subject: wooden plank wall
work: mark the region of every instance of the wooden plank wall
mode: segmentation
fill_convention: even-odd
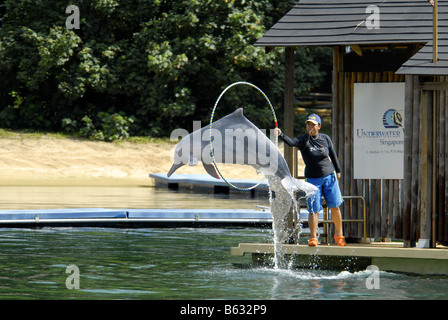
[[[402,231],[400,239],[407,241],[406,246],[414,246],[419,234],[419,222],[421,202],[421,154],[422,148],[421,143],[421,92],[419,88],[419,77],[408,75],[405,82],[405,138],[404,171],[404,177],[402,185],[402,223],[401,227]]]
[[[424,80],[417,76],[406,76],[396,75],[392,72],[342,72],[336,65],[334,69],[333,89],[332,136],[342,168],[342,177],[340,181],[342,195],[360,195],[366,198],[367,237],[380,238],[403,239],[407,246],[414,246],[420,237],[425,238],[429,237],[432,212],[436,211],[434,224],[436,231],[435,240],[448,242],[448,81],[448,77],[440,77],[434,78],[435,85],[423,87]],[[405,119],[405,137],[404,180],[369,179],[357,180],[353,179],[353,140],[354,84],[363,82],[406,82]],[[341,207],[343,218],[362,219],[362,209],[360,202],[346,202]],[[347,238],[362,238],[362,224],[344,224],[344,232]]]
[[[434,134],[435,146],[434,156],[435,174],[435,194],[434,196],[436,216],[435,220],[436,240],[448,243],[448,123],[447,119],[448,115],[448,77],[444,76],[441,76],[434,79],[440,86],[435,85],[435,89],[439,87],[443,88],[443,90],[433,90],[433,105],[435,112],[433,122],[435,130]]]
[[[403,189],[402,196],[403,200],[402,211],[402,238],[408,246],[414,246],[420,238],[448,242],[448,125],[447,120],[448,110],[448,77],[439,77],[424,78],[408,75],[406,79],[405,126],[405,159]],[[435,229],[435,236],[433,239],[433,229]],[[436,213],[433,220],[433,212]]]
[[[405,76],[396,75],[392,72],[343,72],[339,56],[339,51],[335,48],[333,80],[332,138],[336,147],[342,170],[342,176],[340,182],[342,195],[359,195],[365,197],[366,203],[367,237],[374,238],[396,238],[401,239],[402,233],[401,196],[401,180],[385,180],[371,179],[355,180],[353,168],[353,135],[354,107],[353,103],[354,97],[354,83],[369,82],[405,82]],[[346,201],[341,207],[343,219],[362,219],[362,206],[360,201]],[[344,235],[349,238],[362,238],[362,224],[344,224]]]

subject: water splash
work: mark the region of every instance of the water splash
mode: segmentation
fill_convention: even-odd
[[[295,191],[299,189],[293,186],[286,188],[284,186],[279,178],[275,176],[266,176],[270,190],[270,208],[273,219],[273,227],[274,257],[273,259],[274,269],[290,269],[292,262],[287,260],[282,249],[283,244],[288,243],[290,238],[297,232],[299,241],[302,230],[302,224],[300,218],[300,213],[298,209],[298,203],[295,196]],[[316,188],[310,184],[304,182],[301,188],[313,201],[316,192]],[[291,217],[297,217],[296,231]],[[292,216],[290,214],[292,210]]]

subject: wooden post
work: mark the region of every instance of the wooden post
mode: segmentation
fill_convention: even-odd
[[[431,193],[432,191],[432,146],[431,140],[432,136],[432,115],[433,95],[432,91],[426,91],[422,91],[421,106],[422,110],[421,127],[421,183],[420,188],[421,192],[420,213],[420,239],[417,247],[429,247],[429,243],[431,236],[431,211],[432,207],[431,203],[432,197]]]
[[[439,106],[438,110],[439,130],[437,137],[438,145],[438,196],[437,215],[438,225],[436,233],[437,237],[437,240],[444,241],[448,241],[448,123],[447,119],[448,115],[448,91],[441,91]],[[443,81],[447,83],[448,77],[443,77]]]
[[[413,200],[412,193],[413,169],[412,171],[413,163],[413,136],[418,133],[413,130],[414,126],[413,122],[414,118],[413,114],[414,96],[414,91],[416,86],[414,82],[415,81],[415,77],[411,75],[405,75],[405,117],[406,121],[404,131],[405,131],[404,160],[404,175],[402,191],[402,224],[401,235],[406,247],[411,247],[411,222],[412,200]]]
[[[414,76],[413,106],[412,117],[413,117],[412,122],[413,126],[412,131],[413,132],[412,139],[412,169],[411,192],[411,204],[410,227],[410,233],[409,246],[414,247],[419,230],[419,226],[418,222],[421,198],[421,147],[422,149],[421,140],[421,103],[422,99],[421,95],[421,91],[418,85],[419,83],[419,76]]]
[[[448,241],[448,180],[448,121],[445,120],[448,115],[448,100],[447,93],[445,93],[444,102],[444,107],[443,107],[445,115],[443,118],[445,121],[441,123],[444,129],[444,134],[440,136],[442,140],[443,138],[444,144],[443,148],[445,153],[440,157],[444,157],[444,171],[442,171],[443,179],[441,176],[442,183],[444,183],[444,189],[441,189],[441,198],[444,199],[444,211],[440,211],[440,224],[442,228],[439,234],[439,239],[444,241]]]
[[[294,137],[294,65],[295,47],[285,47],[285,77],[284,100],[284,131],[287,136]],[[294,163],[293,148],[285,147],[284,151],[284,155],[287,163],[293,176],[296,170],[296,163]]]
[[[332,120],[332,139],[335,146],[339,145],[337,125],[338,124],[337,117],[339,113],[338,107],[339,95],[339,81],[340,63],[340,59],[339,46],[333,46],[333,54],[332,89],[332,114],[331,112]]]
[[[285,77],[284,100],[284,131],[287,136],[294,137],[294,67],[295,47],[285,47]],[[293,177],[296,177],[297,168],[297,164],[294,160],[294,152],[297,151],[292,148],[285,146],[284,151],[284,156]],[[294,228],[293,207],[285,224],[288,234],[293,237],[289,239],[289,243],[297,243],[298,238]]]
[[[436,245],[436,231],[437,203],[436,205],[437,197],[437,189],[436,185],[437,179],[437,171],[438,171],[436,162],[438,153],[438,149],[436,141],[438,140],[439,123],[437,114],[438,114],[440,100],[440,91],[433,90],[432,119],[432,124],[431,122],[432,130],[432,183],[431,190],[432,194],[431,203],[431,238],[430,247],[435,249]]]

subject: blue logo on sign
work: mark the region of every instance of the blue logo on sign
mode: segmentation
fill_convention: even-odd
[[[400,112],[395,110],[396,109],[389,109],[384,113],[383,118],[383,124],[385,128],[396,128],[403,127],[403,118]]]

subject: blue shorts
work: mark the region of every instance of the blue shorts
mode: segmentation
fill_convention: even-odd
[[[321,178],[306,178],[306,182],[310,183],[318,188],[315,198],[309,197],[307,199],[307,203],[308,211],[311,212],[316,213],[322,210],[322,194],[326,200],[328,208],[335,208],[340,206],[343,201],[335,171],[333,173],[328,175]]]

